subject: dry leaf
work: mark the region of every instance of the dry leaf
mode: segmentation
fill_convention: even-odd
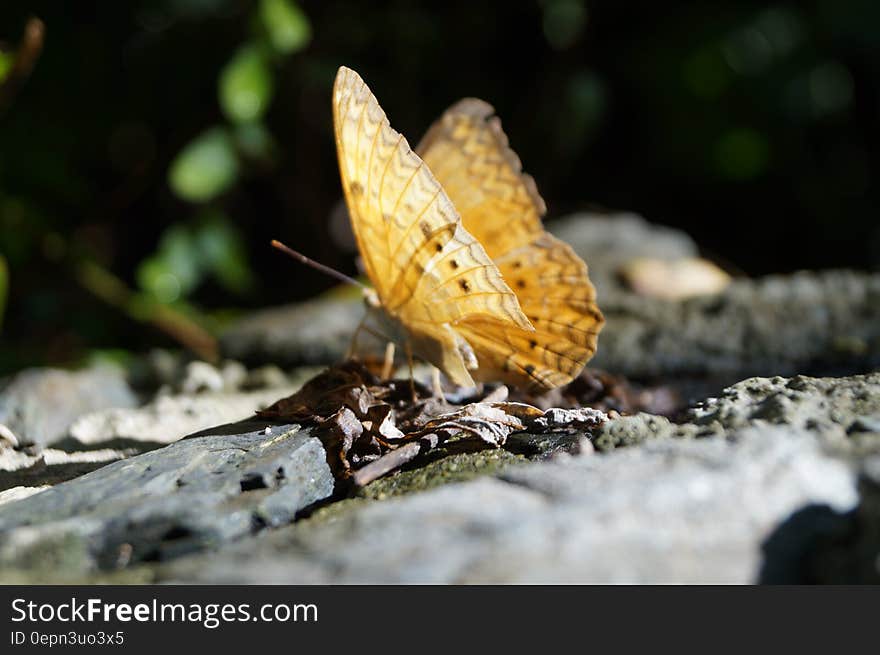
[[[398,468],[421,453],[429,451],[447,441],[472,438],[495,447],[502,447],[510,434],[520,431],[541,432],[565,430],[589,430],[605,420],[603,412],[587,408],[568,409],[552,408],[545,411],[527,403],[503,400],[509,394],[506,387],[498,387],[482,401],[455,406],[443,398],[435,398],[427,388],[400,380],[381,381],[358,362],[348,362],[323,372],[308,382],[293,396],[281,400],[257,414],[265,418],[316,424],[315,433],[324,444],[329,464],[338,480],[349,479],[359,487]]]

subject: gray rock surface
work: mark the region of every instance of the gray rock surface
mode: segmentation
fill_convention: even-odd
[[[18,487],[0,498],[0,581],[69,580],[69,576],[132,576],[139,581],[228,583],[495,582],[876,582],[880,552],[880,373],[844,378],[749,378],[692,407],[681,424],[646,414],[612,419],[592,434],[597,454],[581,434],[511,436],[512,450],[441,449],[345,499],[330,500],[334,486],[322,444],[306,430],[249,421],[211,429],[158,450],[110,464],[79,478],[33,494]]]
[[[22,489],[52,485],[84,474],[101,467],[109,462],[125,458],[137,453],[137,449],[125,448],[103,448],[67,451],[54,448],[27,448],[19,450],[4,447],[0,452],[0,491],[16,488]]]
[[[504,466],[488,468],[486,477],[432,487],[435,476],[427,476],[424,492],[413,491],[411,472],[401,472],[366,489],[365,498],[387,498],[382,503],[353,499],[324,508],[304,522],[236,544],[208,557],[183,558],[160,572],[160,579],[191,582],[649,582],[742,583],[753,582],[864,582],[876,579],[880,550],[880,459],[880,433],[874,420],[880,401],[880,373],[841,379],[779,378],[745,380],[691,409],[682,425],[645,414],[611,420],[594,433],[594,444],[606,450],[624,445],[640,445],[601,455],[557,455],[548,462],[528,463],[511,459]]]
[[[127,566],[132,563],[166,559],[242,537],[266,525],[278,525],[290,522],[298,511],[332,494],[334,484],[321,443],[296,425],[268,426],[263,422],[251,421],[213,429],[154,451],[111,464],[90,473],[19,500],[0,504],[0,579],[3,569],[49,571],[56,575]]]
[[[761,543],[780,521],[804,506],[822,502],[837,511],[848,511],[858,502],[854,474],[844,462],[827,457],[815,435],[776,427],[744,430],[733,440],[713,438],[696,442],[662,440],[603,456],[581,456],[511,468],[497,476],[361,506],[355,505],[324,520],[319,517],[240,543],[206,558],[181,559],[162,573],[168,580],[188,582],[441,583],[557,582],[562,583],[744,583],[757,581],[762,561]]]
[[[736,280],[719,296],[675,302],[644,298],[629,294],[612,295],[599,302],[608,322],[600,336],[598,352],[591,365],[632,377],[714,376],[733,381],[745,377],[817,372],[824,374],[866,372],[880,365],[880,274],[868,274],[845,271],[828,271],[820,273],[800,273],[788,276],[772,276],[756,280]]]
[[[109,409],[91,413],[80,417],[70,426],[69,435],[81,444],[92,445],[123,440],[164,445],[178,440],[188,434],[220,424],[229,423],[250,415],[259,409],[264,409],[278,399],[293,394],[297,387],[289,387],[244,393],[215,393],[162,396],[141,407],[126,409]]]
[[[286,366],[329,364],[341,360],[348,350],[353,333],[364,314],[363,302],[357,298],[325,298],[256,312],[235,324],[221,336],[220,347],[225,356],[250,364],[271,364]]]
[[[839,451],[856,454],[880,451],[880,373],[841,378],[814,378],[805,376],[746,379],[725,389],[716,397],[706,399],[685,412],[681,423],[673,423],[669,419],[644,413],[621,417],[602,426],[594,434],[593,443],[601,450],[638,444],[649,439],[668,437],[689,438],[731,434],[737,429],[770,425],[786,426],[811,432],[822,438],[825,443]]]
[[[27,369],[17,374],[8,381],[0,393],[0,423],[6,426],[16,437],[20,444],[50,445],[66,436],[68,428],[77,417],[89,412],[112,407],[134,407],[139,402],[127,383],[125,371],[111,367],[97,367],[74,372],[57,369]]]

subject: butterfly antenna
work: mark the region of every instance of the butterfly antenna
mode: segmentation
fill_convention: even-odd
[[[271,245],[275,248],[287,254],[301,263],[311,267],[336,279],[342,282],[360,287],[365,288],[363,284],[357,280],[342,273],[330,267],[315,261],[311,259],[299,252],[276,240],[272,240]]]

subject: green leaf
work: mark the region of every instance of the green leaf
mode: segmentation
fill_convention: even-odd
[[[169,183],[173,191],[182,198],[192,202],[204,202],[212,199],[229,188],[236,180],[239,170],[238,162],[231,139],[223,128],[211,128],[189,143],[176,157],[169,170]]]
[[[242,123],[235,126],[234,135],[235,140],[238,150],[245,156],[255,159],[268,159],[272,156],[275,146],[272,135],[262,123],[255,122],[253,123]]]
[[[311,38],[311,28],[308,18],[298,5],[291,0],[262,0],[260,8],[260,16],[268,33],[270,42],[275,51],[281,54],[290,54],[300,50],[308,44]]]
[[[179,278],[172,272],[165,261],[158,257],[154,256],[143,261],[139,266],[136,274],[140,287],[154,299],[165,304],[173,303],[180,298],[182,289]]]
[[[258,47],[253,45],[247,45],[238,50],[221,72],[219,82],[219,95],[221,107],[230,121],[238,123],[256,121],[262,117],[270,104],[274,88],[273,78],[266,58]]]
[[[161,238],[157,255],[171,274],[177,279],[180,286],[181,295],[186,296],[197,286],[203,276],[205,266],[197,244],[190,229],[183,225],[177,224],[168,228]]]
[[[199,251],[197,243],[190,230],[184,225],[178,224],[170,227],[163,233],[157,251],[139,265],[136,274],[139,286],[157,301],[166,304],[173,303],[191,293],[201,281],[205,273],[205,266]]]
[[[249,267],[241,235],[232,222],[224,214],[217,213],[207,216],[196,233],[195,238],[196,246],[206,269],[211,271],[220,284],[229,291],[240,293],[247,291],[253,285],[253,277]]]
[[[0,83],[2,83],[12,69],[15,59],[13,54],[0,51]]]

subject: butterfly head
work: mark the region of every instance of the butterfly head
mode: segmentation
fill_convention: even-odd
[[[363,288],[364,301],[367,307],[368,311],[378,309],[380,309],[382,306],[377,293],[374,289],[367,287]]]
[[[366,313],[364,324],[365,329],[386,340],[400,344],[404,344],[408,339],[408,333],[402,322],[386,310],[374,288],[364,288],[363,290]]]

